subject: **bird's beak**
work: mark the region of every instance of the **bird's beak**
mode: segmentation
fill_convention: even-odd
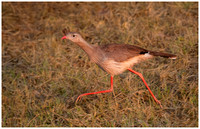
[[[62,38],[63,41],[63,39],[67,39],[66,35],[65,37],[64,35]]]

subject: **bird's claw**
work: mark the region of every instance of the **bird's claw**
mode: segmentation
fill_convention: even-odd
[[[160,105],[161,108],[163,108],[160,101],[156,100],[156,103]]]
[[[81,100],[81,96],[82,98],[81,94],[80,97],[79,95],[75,102],[76,103]]]

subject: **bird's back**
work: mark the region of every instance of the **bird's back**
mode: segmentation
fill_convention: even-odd
[[[140,56],[141,55],[145,55],[143,54],[148,53],[148,50],[135,46],[126,44],[106,44],[108,45],[104,45],[100,46],[101,50],[105,53],[106,57],[107,57],[117,62],[122,62],[134,57]]]

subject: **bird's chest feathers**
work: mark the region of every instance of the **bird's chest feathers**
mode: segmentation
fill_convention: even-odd
[[[94,49],[91,51],[92,52],[88,54],[91,61],[97,64],[99,64],[105,60],[105,55],[102,51],[97,48],[98,49]]]

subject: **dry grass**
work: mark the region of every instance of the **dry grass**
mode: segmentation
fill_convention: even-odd
[[[176,3],[172,2],[168,3],[101,3],[13,3],[3,2],[2,7],[2,97],[2,126],[5,127],[44,127],[48,126],[59,127],[63,126],[74,127],[86,126],[87,127],[133,127],[198,127],[198,3],[185,2],[181,3]],[[69,27],[71,30],[80,32],[86,40],[92,44],[103,44],[116,43],[133,44],[147,49],[163,51],[179,55],[177,60],[170,60],[158,57],[141,64],[136,65],[133,69],[143,74],[147,82],[155,95],[162,102],[163,110],[154,101],[139,77],[129,72],[125,72],[122,76],[115,76],[114,81],[115,98],[112,93],[93,95],[85,97],[75,106],[74,101],[79,94],[107,89],[110,87],[110,76],[100,69],[94,64],[89,62],[87,55],[77,46],[71,42],[61,41],[62,31],[64,27]]]

